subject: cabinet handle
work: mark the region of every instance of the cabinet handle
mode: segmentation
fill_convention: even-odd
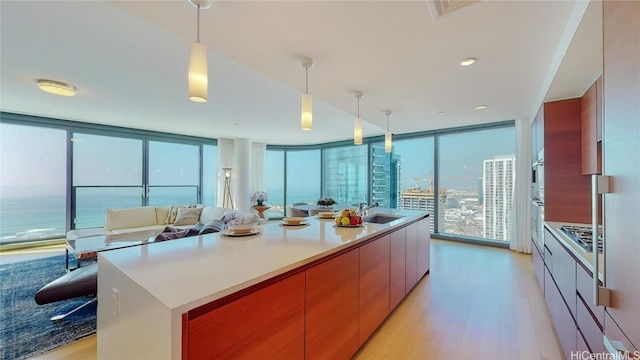
[[[605,194],[610,192],[610,188],[609,183],[610,177],[593,174],[592,178],[592,245],[593,267],[592,271],[593,277],[593,296],[595,306],[601,306],[610,307],[610,291],[605,287],[599,287],[599,275],[598,228],[598,223],[599,205],[598,201],[601,194]],[[605,259],[604,255],[606,251],[606,242],[603,230],[602,242],[603,254],[603,259]],[[603,285],[606,286],[605,279],[603,277]]]

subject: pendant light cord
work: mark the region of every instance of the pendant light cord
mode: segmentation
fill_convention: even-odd
[[[305,67],[305,94],[308,94],[308,67]]]
[[[200,43],[200,24],[199,26],[200,20],[200,5],[198,2],[197,7],[197,43]]]
[[[360,98],[358,98],[357,101],[357,115],[358,119],[360,117],[359,114],[359,106]]]
[[[389,131],[389,115],[387,115],[387,131]]]

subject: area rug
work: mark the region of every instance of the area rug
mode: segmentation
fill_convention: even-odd
[[[43,286],[53,280],[65,274],[65,263],[64,256],[55,256],[47,258],[0,265],[1,300],[0,323],[0,359],[27,359],[61,346],[66,345],[96,332],[96,302],[65,318],[56,322],[49,320],[52,316],[66,313],[85,302],[89,299],[84,297],[42,305],[36,305],[34,298],[35,293]]]

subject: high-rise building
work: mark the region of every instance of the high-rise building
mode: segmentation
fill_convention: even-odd
[[[432,218],[431,225],[431,232],[434,232],[434,228],[435,204],[435,196],[433,186],[433,182],[431,179],[429,188],[414,187],[405,190],[400,193],[398,208],[402,209],[427,211]],[[441,210],[439,213],[439,223],[444,224],[444,216],[445,212],[443,210],[447,200],[446,191],[447,190],[441,189],[438,197],[439,199],[439,205]]]
[[[380,207],[396,208],[398,204],[401,169],[400,155],[393,153],[385,153],[383,143],[373,143],[372,148],[372,202],[377,202]]]
[[[515,178],[515,155],[509,155],[505,156],[497,156],[492,159],[484,160],[483,165],[483,205],[484,237],[499,240],[509,241],[511,236],[512,222],[512,213]]]

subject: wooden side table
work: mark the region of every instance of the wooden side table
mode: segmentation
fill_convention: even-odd
[[[270,206],[262,205],[254,205],[253,208],[254,209],[257,211],[260,218],[265,219],[265,217],[264,212],[269,209],[270,209]]]

